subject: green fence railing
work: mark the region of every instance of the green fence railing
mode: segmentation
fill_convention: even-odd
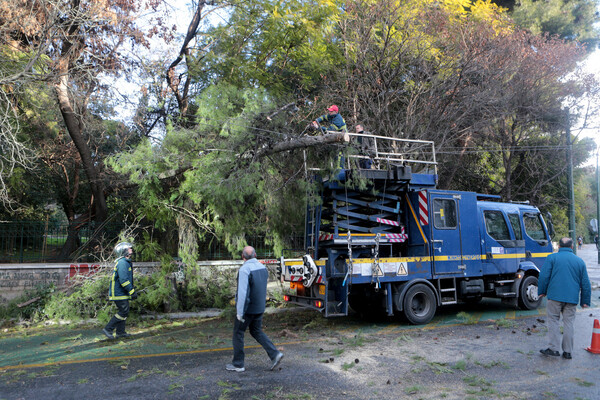
[[[77,251],[69,256],[65,256],[61,251],[67,240],[69,232],[69,224],[52,222],[22,221],[15,222],[0,222],[0,263],[37,263],[60,262],[79,261],[90,262],[98,260],[87,245],[93,237],[95,230],[94,224],[79,225],[76,234],[76,245]],[[239,258],[239,254],[231,254],[223,243],[213,238],[199,242],[199,260],[222,260]],[[275,256],[273,249],[264,235],[248,236],[248,244],[254,246],[259,258],[271,258]],[[286,240],[290,250],[286,252],[285,256],[297,256],[304,246],[304,235],[291,235]],[[102,239],[108,242],[113,242],[124,227],[123,223],[105,224],[102,233]],[[154,260],[139,260],[143,261],[156,261]]]

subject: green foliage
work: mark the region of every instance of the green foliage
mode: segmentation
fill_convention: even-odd
[[[284,2],[268,0],[254,0],[250,1],[236,2],[228,22],[209,31],[208,35],[216,40],[213,52],[203,59],[205,64],[201,70],[212,70],[219,77],[237,87],[262,87],[279,96],[286,96],[291,93],[311,90],[318,83],[322,76],[344,61],[343,51],[337,38],[338,24],[342,17],[343,11],[338,3],[328,0],[318,0],[311,2],[292,0]]]
[[[77,321],[83,319],[100,317],[105,318],[108,314],[101,312],[110,304],[107,297],[109,281],[111,272],[107,271],[99,273],[91,279],[83,277],[74,283],[74,287],[70,293],[64,292],[59,292],[52,296],[38,315],[38,320],[44,320],[48,319],[57,320],[59,319]]]
[[[41,285],[32,290],[28,290],[23,294],[17,298],[9,302],[4,305],[0,305],[0,320],[4,323],[11,319],[23,320],[35,319],[39,319],[43,312],[44,307],[51,299],[55,290],[55,286],[52,284],[47,286]],[[36,300],[25,306],[18,307],[19,304],[23,304],[31,300]]]
[[[187,291],[188,302],[199,308],[215,307],[218,308],[227,308],[232,306],[231,301],[235,296],[235,280],[237,273],[237,269],[224,270],[212,268],[196,268],[189,280]]]
[[[597,43],[599,36],[598,28],[594,25],[598,22],[598,14],[596,10],[597,4],[594,0],[548,0],[544,1],[526,0],[517,0],[512,16],[519,25],[531,31],[537,35],[546,33],[552,35],[558,35],[562,38],[590,43]]]

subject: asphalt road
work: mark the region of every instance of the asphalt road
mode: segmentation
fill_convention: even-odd
[[[540,355],[538,350],[547,347],[545,310],[513,311],[494,299],[477,305],[466,305],[443,308],[429,325],[416,327],[392,320],[366,321],[351,317],[329,320],[312,311],[289,311],[265,316],[265,330],[285,355],[279,368],[270,372],[270,362],[264,351],[247,335],[246,372],[228,372],[223,368],[231,359],[231,321],[227,318],[203,318],[147,324],[142,321],[130,329],[134,337],[125,341],[103,341],[98,326],[60,327],[52,326],[3,332],[0,338],[0,399],[343,399],[600,399],[600,354],[592,354],[584,349],[591,344],[593,321],[600,318],[599,291],[594,290],[592,308],[578,311],[575,323],[576,329],[575,347],[572,360],[550,358]],[[600,269],[594,247],[586,246],[578,254],[586,260],[591,281],[600,284]]]
[[[594,244],[585,244],[582,248],[577,250],[577,255],[581,257],[586,263],[588,270],[588,274],[592,283],[596,287],[600,287],[600,270],[599,257],[598,252]]]

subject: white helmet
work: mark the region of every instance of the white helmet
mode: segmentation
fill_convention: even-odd
[[[115,247],[113,253],[118,257],[126,257],[128,254],[129,256],[128,249],[133,248],[133,244],[128,242],[119,242]]]

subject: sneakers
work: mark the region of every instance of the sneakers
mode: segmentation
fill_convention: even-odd
[[[240,372],[244,372],[245,370],[245,368],[243,367],[235,367],[235,366],[231,364],[227,364],[226,366],[226,370],[231,371]]]
[[[283,353],[279,352],[276,356],[270,369],[273,370],[279,365],[283,357]],[[226,366],[226,370],[231,371],[239,372],[243,372],[245,371],[245,367],[236,367],[232,364],[227,364]]]
[[[279,365],[284,355],[283,353],[279,352],[273,361],[273,363],[270,369],[273,370]]]
[[[549,356],[553,356],[557,357],[560,356],[560,352],[551,350],[550,348],[546,348],[548,349],[540,350],[540,352],[544,355]]]
[[[102,331],[105,336],[109,339],[114,339],[114,337],[112,333],[110,332],[105,328],[103,328]]]
[[[572,357],[571,353],[567,352],[563,352],[562,357],[565,359],[572,359]]]

